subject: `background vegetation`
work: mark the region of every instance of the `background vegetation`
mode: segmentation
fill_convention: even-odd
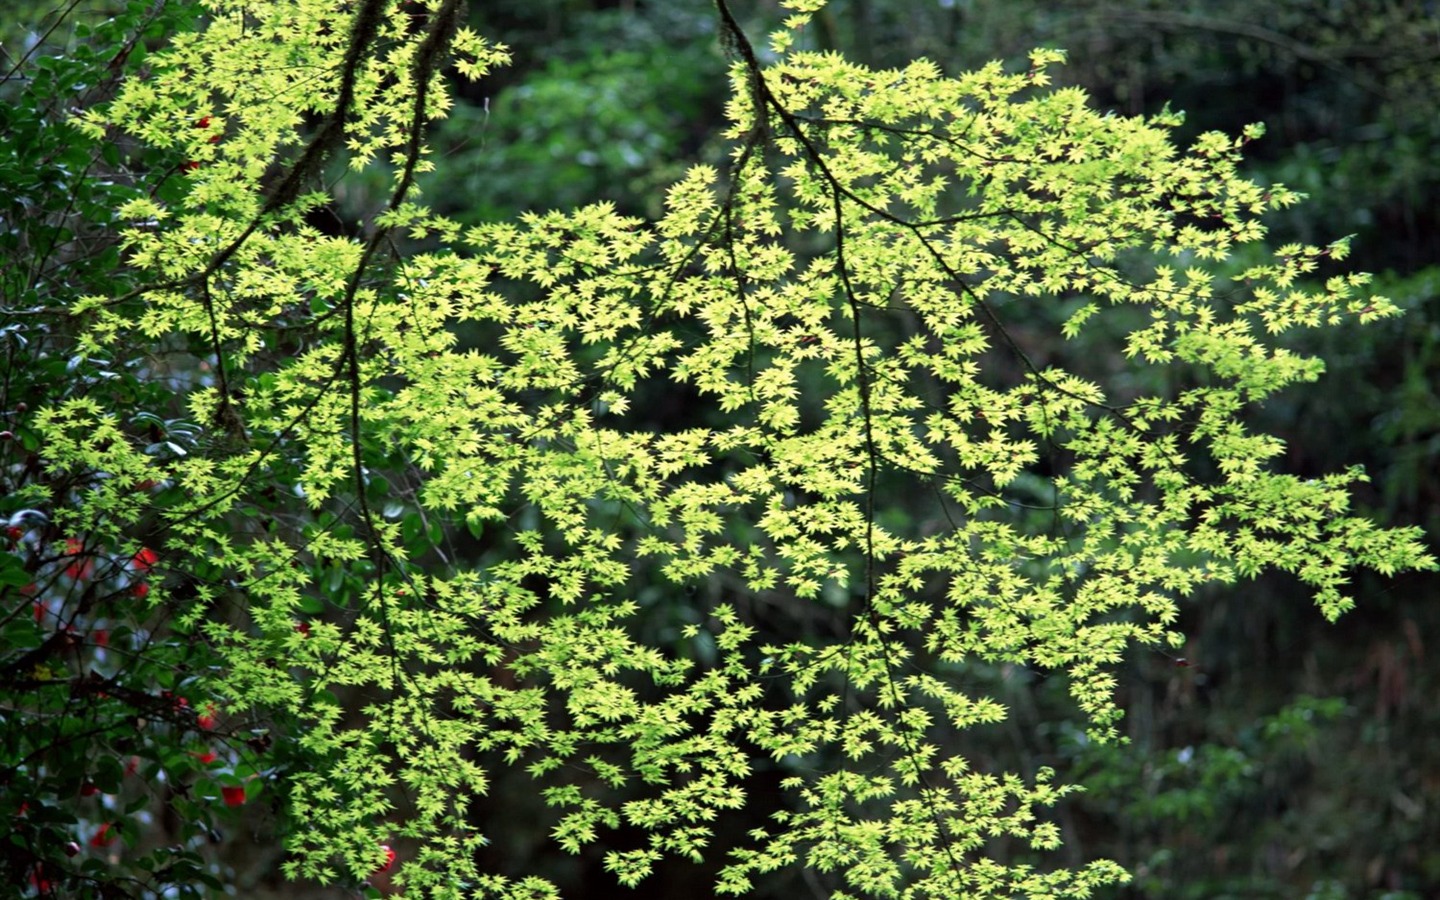
[[[1372,478],[1363,502],[1383,522],[1424,525],[1433,545],[1440,536],[1440,480],[1433,475],[1440,441],[1440,221],[1440,19],[1429,3],[1223,0],[1207,3],[837,0],[815,24],[815,41],[877,66],[926,55],[953,73],[996,59],[1020,61],[1034,45],[1068,48],[1061,76],[1087,88],[1099,106],[1129,113],[1184,109],[1188,134],[1265,122],[1268,135],[1248,153],[1255,176],[1309,192],[1310,201],[1272,221],[1272,240],[1322,242],[1354,233],[1352,267],[1378,273],[1376,288],[1408,309],[1406,317],[1322,338],[1330,373],[1320,390],[1294,391],[1267,405],[1268,427],[1288,440],[1290,471],[1309,476],[1362,462]],[[1154,652],[1129,660],[1122,688],[1129,745],[1095,748],[1067,718],[1064,690],[1014,666],[978,672],[1013,710],[1007,733],[970,752],[1006,768],[1079,767],[1091,792],[1067,804],[1066,847],[1076,860],[1108,855],[1137,874],[1125,897],[1423,898],[1439,894],[1440,749],[1434,576],[1410,575],[1361,585],[1359,608],[1332,628],[1280,578],[1200,597],[1185,610],[1183,659]],[[725,151],[716,134],[726,87],[713,7],[701,1],[605,3],[576,0],[513,0],[472,4],[472,26],[514,48],[514,65],[460,92],[464,101],[437,130],[438,168],[422,185],[438,211],[475,224],[606,198],[637,214],[655,214],[665,188],[691,160],[718,160]],[[84,284],[110,291],[116,250],[103,242],[113,209],[137,192],[166,190],[164,183],[106,185],[86,176],[93,166],[121,166],[114,149],[87,146],[62,123],[66,108],[93,102],[187,15],[180,7],[83,3],[7,23],[0,115],[0,246],[6,311],[44,302],[47,286]],[[213,740],[235,747],[234,765],[203,783],[213,796],[242,782],[246,742],[264,740],[245,723],[202,723],[205,697],[163,704],[57,694],[54,704],[91,703],[102,732],[138,769],[107,771],[90,815],[98,834],[107,807],[155,799],[143,767],[166,754],[191,753],[198,770]],[[64,327],[5,314],[4,466],[15,487],[28,462],[26,407],[97,389],[143,393],[151,373],[136,366],[76,370],[64,353]],[[215,876],[254,896],[273,881],[278,811],[257,800],[243,808],[197,802],[187,820],[153,819],[142,845],[190,847],[165,876],[180,885]],[[597,857],[560,854],[529,783],[497,781],[485,803],[500,822],[485,862],[500,872],[546,871],[577,899],[615,892]],[[206,665],[188,641],[166,648],[164,624],[117,615],[115,626],[153,633],[155,665],[128,687],[150,698],[179,697],[184,687],[165,674]],[[345,182],[349,195],[319,224],[340,233],[389,186],[385,174]],[[708,894],[711,872],[673,865],[642,888],[650,895]],[[105,548],[107,590],[120,598],[144,582],[134,548]],[[1037,308],[1025,338],[1035,358],[1085,354],[1056,345],[1055,312]],[[686,621],[685,601],[657,588],[646,599],[657,634]],[[673,426],[699,414],[687,396],[653,397],[648,414]],[[20,822],[19,798],[32,791],[85,792],[86,784],[30,786],[9,782],[0,814]],[[821,615],[758,609],[784,630],[833,628]],[[185,445],[185,423],[155,416],[156,453]],[[777,11],[763,2],[749,7],[755,34],[774,24]],[[17,857],[8,871],[38,894],[44,880]],[[103,668],[105,651],[90,635],[79,649]],[[70,825],[30,821],[43,843]],[[810,885],[775,883],[773,896],[800,897]],[[495,548],[463,540],[455,551],[478,554]],[[29,737],[37,747],[73,740],[72,736]],[[8,678],[25,668],[7,658]],[[20,741],[9,718],[5,741]],[[136,879],[154,877],[138,860]]]

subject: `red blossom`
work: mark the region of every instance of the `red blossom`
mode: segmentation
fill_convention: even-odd
[[[73,537],[67,539],[65,556],[78,558],[76,561],[69,564],[65,570],[66,577],[76,580],[88,579],[93,571],[93,561],[88,558],[79,558],[84,552],[84,545],[82,541]]]
[[[132,585],[130,590],[133,596],[139,599],[146,599],[150,590],[148,583],[142,581]]]
[[[242,786],[222,786],[221,791],[224,803],[228,807],[237,807],[243,805],[246,801],[245,788]]]
[[[115,835],[112,833],[113,827],[111,823],[104,823],[89,841],[90,846],[99,848],[107,846],[115,841]]]
[[[142,549],[133,556],[131,562],[132,568],[137,571],[142,573],[147,572],[155,565],[159,558],[157,552],[147,547],[142,547]]]
[[[212,750],[207,749],[205,752],[193,751],[191,753],[201,764],[208,765],[217,759],[217,754]]]
[[[207,703],[204,712],[199,715],[197,719],[197,723],[201,729],[208,730],[213,729],[216,723],[217,710],[213,703]]]
[[[396,852],[388,845],[381,844],[380,849],[384,852],[385,858],[384,863],[375,870],[375,874],[383,873],[391,869],[396,859]]]

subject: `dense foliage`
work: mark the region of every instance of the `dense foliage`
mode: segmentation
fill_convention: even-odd
[[[23,188],[6,214],[6,490],[5,813],[18,824],[3,865],[38,894],[201,890],[210,875],[199,851],[221,825],[271,797],[291,876],[355,886],[381,872],[413,896],[550,896],[548,872],[509,874],[482,866],[495,831],[482,800],[507,768],[533,779],[558,846],[577,855],[595,847],[621,884],[636,884],[666,858],[720,860],[718,890],[739,893],[798,865],[838,896],[1078,897],[1130,877],[1112,861],[1060,862],[1054,813],[1075,782],[1041,763],[1007,770],[962,749],[1007,719],[992,672],[1021,672],[1066,685],[1082,719],[1070,741],[1114,746],[1116,668],[1133,644],[1178,655],[1180,601],[1238,590],[1266,570],[1290,573],[1332,619],[1351,608],[1350,573],[1432,567],[1413,528],[1386,530],[1350,510],[1359,470],[1302,477],[1280,472],[1285,443],[1246,424],[1257,402],[1321,376],[1321,360],[1278,343],[1281,333],[1391,317],[1397,307],[1336,266],[1348,243],[1264,245],[1259,215],[1293,205],[1295,193],[1241,176],[1239,151],[1263,132],[1203,133],[1183,152],[1171,137],[1183,117],[1100,114],[1079,89],[1049,87],[1060,52],[1037,50],[1021,72],[997,63],[951,78],[927,61],[878,70],[804,47],[816,3],[792,2],[793,17],[758,50],[723,3],[715,21],[732,64],[724,156],[676,176],[652,221],[599,204],[465,225],[423,206],[429,126],[452,108],[443,66],[479,78],[507,54],[465,26],[457,1],[213,3],[190,33],[185,9],[136,6],[25,84],[8,120],[3,179]],[[772,781],[785,791],[768,820],[734,836],[723,825]],[[347,183],[380,173],[388,194],[355,222]],[[179,821],[180,846],[144,847],[157,816]],[[682,141],[658,122],[634,133],[661,146]],[[1302,701],[1283,729],[1335,710]],[[141,63],[146,36],[170,40]]]
[[[86,9],[52,21],[41,39],[11,43],[7,35],[0,99],[0,300],[3,304],[0,463],[4,554],[0,554],[0,723],[0,814],[8,838],[0,847],[0,884],[46,896],[121,896],[144,892],[198,897],[221,885],[203,854],[234,817],[225,804],[240,788],[245,765],[241,733],[216,717],[201,676],[220,662],[205,646],[169,630],[171,611],[150,602],[149,591],[172,579],[154,546],[150,510],[176,503],[180,492],[156,479],[118,483],[110,471],[51,456],[40,425],[47,408],[101,398],[148,458],[189,452],[201,430],[171,417],[177,392],[136,349],[102,357],[77,352],[78,327],[67,311],[80,295],[131,290],[140,275],[123,264],[118,207],[148,193],[172,202],[182,194],[177,162],[164,154],[86,139],[72,120],[74,112],[106,101],[124,77],[143,69],[149,46],[192,24],[196,12],[183,7],[135,4],[108,18]],[[97,492],[113,498],[118,514],[91,521],[63,517]],[[158,817],[177,816],[176,845],[161,849],[149,836]]]

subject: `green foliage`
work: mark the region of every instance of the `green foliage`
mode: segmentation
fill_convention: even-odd
[[[1063,676],[1094,740],[1116,738],[1115,668],[1130,645],[1179,646],[1178,601],[1276,569],[1296,576],[1332,620],[1350,607],[1349,573],[1434,567],[1413,529],[1384,529],[1349,511],[1358,470],[1304,480],[1274,470],[1284,442],[1245,425],[1255,403],[1321,375],[1322,363],[1274,344],[1276,333],[1393,315],[1394,304],[1365,293],[1366,277],[1328,271],[1346,243],[1262,250],[1260,215],[1298,198],[1239,176],[1240,149],[1261,133],[1205,134],[1183,153],[1170,138],[1181,118],[1099,115],[1079,89],[1048,89],[1058,51],[1037,51],[1021,73],[996,63],[950,79],[928,61],[880,71],[798,46],[814,2],[798,3],[762,59],[722,3],[719,15],[733,65],[726,166],[694,166],[674,183],[653,223],[595,205],[464,227],[419,205],[416,185],[430,167],[424,129],[450,107],[442,64],[474,78],[505,61],[505,51],[460,26],[457,0],[212,2],[202,30],[179,36],[112,100],[74,119],[87,141],[124,138],[152,147],[141,176],[173,186],[114,198],[123,252],[113,282],[83,282],[55,305],[76,324],[77,365],[97,367],[147,347],[134,389],[57,396],[31,412],[37,489],[59,536],[83,533],[133,559],[141,532],[176,577],[145,592],[210,664],[193,681],[235,720],[272,721],[297,765],[267,769],[245,757],[233,777],[283,792],[289,815],[287,875],[354,885],[387,866],[384,845],[403,840],[394,879],[410,896],[550,897],[548,881],[481,871],[476,857],[488,840],[473,811],[497,767],[523,768],[554,815],[553,839],[570,853],[598,844],[620,883],[639,884],[661,858],[725,857],[716,890],[740,894],[782,867],[808,866],[840,897],[1083,897],[1129,876],[1107,860],[1064,869],[1047,855],[1062,839],[1050,810],[1075,788],[1063,772],[998,772],[961,752],[966,735],[1004,720],[1007,709],[974,688],[974,665],[1015,665]],[[1065,310],[1064,336],[1110,331],[1135,378],[1114,384],[1035,359],[1011,323],[1017,309],[1039,304]],[[324,234],[310,222],[337,190],[323,178],[342,163],[353,171],[388,164],[393,192],[356,239]],[[788,805],[736,847],[715,847],[716,823],[749,801],[747,780],[767,760],[782,771]],[[640,585],[724,585],[666,642],[645,630]],[[762,605],[839,609],[837,634],[762,630]],[[658,431],[641,404],[682,389],[707,404],[705,424]],[[134,400],[141,388],[168,398],[162,413]],[[154,503],[133,500],[147,481],[166,486]],[[608,840],[622,830],[644,837],[626,850]],[[48,534],[40,560],[65,558]]]
[[[182,193],[173,180],[179,162],[165,153],[87,138],[71,120],[71,111],[105,101],[123,78],[143,69],[149,43],[193,23],[192,9],[134,2],[103,19],[90,10],[55,16],[8,57],[0,93],[0,276],[3,434],[0,443],[0,682],[4,708],[0,736],[0,809],[8,837],[0,849],[0,883],[43,896],[203,896],[221,883],[211,852],[238,814],[223,803],[222,788],[256,767],[241,720],[219,716],[199,675],[220,663],[207,647],[171,630],[168,611],[152,602],[151,592],[206,574],[206,569],[175,570],[148,544],[155,510],[172,506],[181,496],[150,461],[192,453],[197,429],[184,420],[156,359],[121,348],[104,355],[76,355],[77,328],[67,309],[79,294],[131,291],[139,273],[122,264],[117,208],[147,195],[171,202]],[[86,452],[68,460],[49,456],[43,424],[49,409],[67,405],[121,415],[85,437]],[[129,471],[87,464],[84,457],[108,442],[142,436]],[[156,845],[155,821],[173,816],[166,849]],[[100,518],[68,515],[89,501],[110,512]]]

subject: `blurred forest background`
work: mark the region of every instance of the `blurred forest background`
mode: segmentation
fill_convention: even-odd
[[[954,73],[1000,58],[1019,67],[1033,46],[1064,47],[1070,55],[1057,80],[1088,89],[1096,106],[1126,114],[1186,111],[1181,138],[1263,122],[1268,136],[1250,147],[1251,177],[1306,191],[1310,201],[1270,221],[1272,242],[1324,242],[1355,234],[1349,267],[1376,273],[1375,287],[1408,311],[1404,318],[1288,339],[1329,362],[1323,382],[1288,392],[1262,410],[1258,424],[1288,441],[1287,469],[1304,477],[1362,464],[1372,479],[1357,504],[1387,525],[1419,524],[1440,544],[1440,326],[1440,4],[1418,0],[833,0],[807,36],[814,44],[881,68],[924,55]],[[1136,874],[1126,898],[1431,898],[1440,892],[1440,669],[1440,578],[1416,575],[1357,584],[1358,608],[1333,627],[1285,578],[1265,579],[1195,597],[1185,606],[1183,659],[1154,652],[1133,655],[1121,674],[1127,745],[1098,747],[1087,742],[1062,685],[1011,666],[975,673],[1012,712],[1005,726],[970,734],[966,755],[983,765],[1027,773],[1047,764],[1089,789],[1062,810],[1068,860],[1112,857]],[[508,219],[522,212],[608,201],[634,215],[656,215],[668,185],[693,161],[723,162],[728,148],[717,137],[729,84],[709,0],[475,0],[469,12],[475,30],[511,45],[515,64],[478,84],[459,84],[461,103],[435,133],[437,169],[424,184],[425,198],[441,212],[467,223]],[[619,889],[594,854],[568,857],[548,841],[553,819],[522,772],[498,770],[481,826],[493,841],[487,865],[511,875],[544,872],[572,898],[711,896],[711,866],[666,866],[634,893]],[[1056,308],[1007,309],[1026,348],[1037,358],[1087,359],[1114,379],[1125,361],[1097,332],[1062,347]],[[276,848],[253,844],[231,861],[239,895],[332,896],[272,883]],[[388,173],[376,170],[342,181],[333,228],[354,230],[389,188]],[[683,620],[692,597],[657,584],[647,599],[658,628]],[[776,771],[756,775],[754,808],[724,826],[736,836],[763,823]],[[678,393],[649,404],[658,425],[676,429],[704,414]],[[826,897],[814,876],[799,872],[763,886],[765,897]],[[752,36],[775,27],[781,12],[772,0],[736,3]],[[755,610],[754,618],[788,617],[785,628],[827,629],[823,611]],[[255,822],[260,844],[275,830]]]

